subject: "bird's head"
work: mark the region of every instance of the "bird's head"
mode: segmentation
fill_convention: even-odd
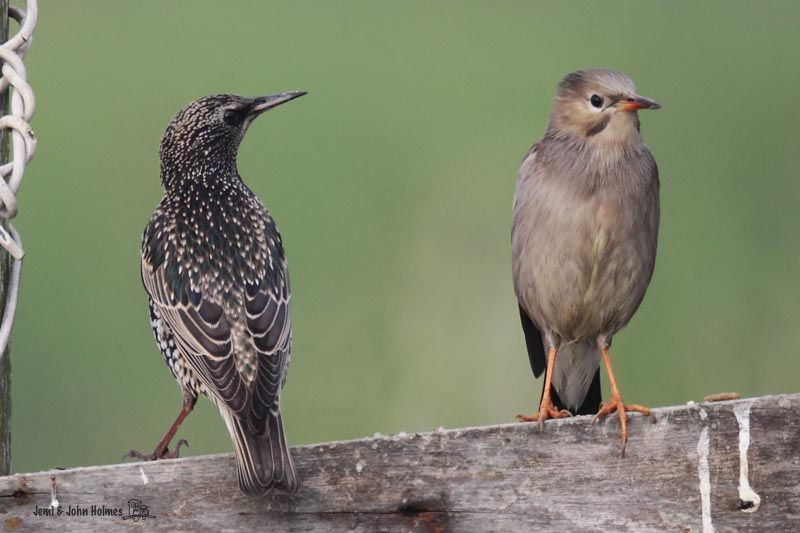
[[[213,169],[226,164],[234,165],[238,147],[249,126],[255,118],[270,109],[306,94],[305,92],[297,91],[259,97],[249,97],[227,94],[212,95],[193,101],[176,114],[167,127],[161,141],[160,152],[162,173],[203,168]]]
[[[574,72],[568,75],[560,82],[555,102],[548,126],[548,132],[557,136],[583,140],[593,144],[608,145],[621,145],[637,142],[639,138],[639,121],[637,111],[641,109],[659,109],[660,105],[655,101],[638,95],[634,84],[631,79],[619,72],[599,69],[593,69]]]

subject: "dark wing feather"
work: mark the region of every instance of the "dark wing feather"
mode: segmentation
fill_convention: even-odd
[[[254,346],[258,353],[258,363],[254,382],[252,386],[252,400],[249,421],[252,430],[257,434],[263,433],[271,410],[273,418],[278,415],[279,397],[291,348],[290,294],[288,284],[288,274],[283,263],[283,274],[278,285],[270,284],[267,277],[260,286],[247,286],[245,306],[247,318],[247,330]]]
[[[524,332],[529,360],[534,376],[538,378],[544,372],[547,362],[546,355],[540,331],[538,329],[529,317],[527,313],[520,304],[519,309],[522,326]]]

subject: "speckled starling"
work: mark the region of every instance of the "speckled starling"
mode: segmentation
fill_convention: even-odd
[[[292,493],[298,490],[298,477],[286,442],[279,405],[291,351],[290,287],[282,240],[270,213],[239,177],[236,160],[240,143],[251,122],[263,112],[305,94],[299,91],[253,98],[224,94],[200,98],[182,109],[167,126],[160,145],[161,181],[166,193],[143,233],[141,273],[148,296],[152,329],[165,361],[183,390],[183,405],[179,416],[151,455],[133,451],[129,455],[145,459],[177,457],[181,441],[172,452],[167,449],[178,428],[194,406],[199,392],[204,394],[216,405],[230,433],[234,445],[240,488],[248,495],[260,497],[275,486]]]
[[[589,70],[571,73],[561,81],[545,135],[527,154],[519,171],[514,202],[512,234],[512,262],[513,278],[531,366],[536,377],[547,370],[538,414],[517,418],[541,423],[548,418],[596,412],[598,417],[617,411],[621,425],[623,452],[627,437],[626,410],[650,414],[646,407],[623,404],[607,351],[615,333],[627,325],[643,299],[654,270],[659,220],[659,180],[656,162],[642,139],[637,109],[659,109],[658,103],[637,95],[634,84],[626,75],[606,70]],[[607,404],[601,404],[599,367],[601,358],[607,367],[612,394]]]

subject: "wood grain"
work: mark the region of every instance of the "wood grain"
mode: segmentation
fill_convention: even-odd
[[[542,433],[535,424],[512,424],[320,444],[293,448],[303,487],[295,498],[278,493],[252,500],[239,493],[232,454],[227,454],[148,463],[132,463],[0,477],[0,517],[6,530],[69,531],[100,531],[142,527],[173,531],[269,530],[274,531],[478,531],[703,531],[699,461],[703,430],[707,436],[710,513],[707,518],[717,531],[800,531],[800,394],[654,409],[657,422],[632,414],[626,457],[620,457],[619,426],[615,417],[593,425],[589,416],[547,422]],[[63,513],[71,506],[117,508],[128,515],[128,501],[135,498],[148,506],[150,516],[145,523],[104,516],[34,516],[35,508],[50,509],[52,478]],[[749,482],[762,500],[757,512],[744,512],[739,498],[740,426],[733,409],[749,415],[751,440],[748,454]]]

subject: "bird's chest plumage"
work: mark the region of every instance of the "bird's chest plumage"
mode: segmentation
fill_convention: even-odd
[[[602,334],[611,335],[626,325],[641,302],[653,271],[658,221],[657,186],[654,194],[638,176],[623,173],[616,177],[619,181],[587,190],[576,187],[567,180],[552,176],[523,176],[518,186],[514,225],[515,283],[519,298],[538,325],[555,333],[566,341],[594,338]]]

